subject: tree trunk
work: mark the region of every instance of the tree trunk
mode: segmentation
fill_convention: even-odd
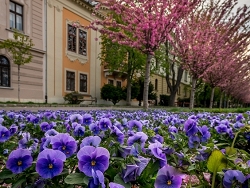
[[[213,108],[213,104],[214,100],[213,102],[214,96],[215,87],[212,87],[212,89],[210,99],[210,103],[209,107],[210,109]]]
[[[190,100],[190,107],[188,108],[193,109],[194,107],[194,103],[195,99],[194,101],[195,97],[196,85],[197,79],[193,77],[192,78],[192,86]]]
[[[174,91],[170,93],[169,104],[169,106],[174,107],[175,105],[176,91],[174,93]]]
[[[223,92],[221,92],[220,97],[220,101],[219,108],[222,108],[223,96]]]
[[[148,93],[149,89],[150,75],[150,68],[152,55],[151,54],[147,54],[146,68],[145,71],[144,85],[143,98],[143,107],[144,109],[148,109]]]
[[[130,76],[128,73],[127,80],[127,91],[126,104],[127,106],[131,106],[131,81]]]
[[[18,63],[18,103],[20,103],[20,66]]]

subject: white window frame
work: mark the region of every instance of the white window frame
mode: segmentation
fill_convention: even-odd
[[[120,82],[121,84],[121,89],[122,87],[122,81],[120,80],[116,80],[116,84],[115,82],[116,85],[115,85],[117,88],[117,82]]]
[[[84,72],[78,71],[78,75],[77,73],[78,77],[78,92],[84,94],[88,94],[89,90],[89,82],[90,84],[89,79],[89,74],[86,72]],[[80,89],[80,74],[84,74],[87,75],[87,92],[81,92]]]
[[[68,57],[71,62],[72,60],[72,62],[77,60],[81,63],[84,64],[88,62],[88,56],[89,52],[88,50],[89,42],[88,38],[89,34],[89,31],[83,28],[84,27],[80,27],[77,29],[76,36],[76,52],[68,51],[68,25],[73,25],[74,22],[67,19],[66,22],[66,46],[65,53],[67,57]],[[80,29],[86,32],[87,36],[86,49],[86,56],[84,55],[79,54],[79,29]],[[80,23],[78,20],[77,22],[80,24]]]
[[[109,84],[109,80],[112,80],[113,82],[113,86],[115,84],[115,80],[113,79],[108,78],[107,80],[107,84]]]
[[[75,92],[77,88],[76,86],[77,72],[78,71],[71,69],[69,69],[65,68],[64,75],[65,73],[64,84],[65,82],[64,86],[65,84],[65,89],[63,90],[67,93],[70,93],[74,91],[68,90],[67,89],[67,71],[74,72],[75,74]]]

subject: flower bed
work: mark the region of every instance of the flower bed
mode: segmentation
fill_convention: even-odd
[[[88,111],[40,111],[36,113],[28,111],[17,112],[0,110],[0,183],[1,187],[7,186],[20,187],[83,187],[96,188],[100,187],[121,188],[150,188],[154,187],[158,188],[201,187],[250,187],[250,141],[249,112],[239,114],[233,113],[222,114],[204,113],[172,113],[161,110],[141,111],[96,110]]]

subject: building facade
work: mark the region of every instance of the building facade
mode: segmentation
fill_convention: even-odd
[[[105,84],[111,83],[113,81],[114,85],[124,85],[124,81],[116,77],[111,73],[107,74],[107,72],[101,64],[101,62],[98,57],[101,51],[100,38],[100,33],[91,29],[84,29],[83,26],[87,26],[95,19],[101,19],[103,15],[101,13],[98,15],[92,15],[92,9],[94,8],[95,2],[90,3],[85,1],[77,0],[48,0],[47,3],[47,48],[46,47],[47,55],[46,69],[47,75],[47,79],[45,92],[49,103],[63,103],[64,101],[63,97],[68,93],[76,91],[82,94],[90,95],[97,98],[97,103],[108,103],[100,99],[100,95],[101,87]]]
[[[13,38],[13,29],[17,29],[32,39],[34,44],[32,51],[33,58],[31,63],[21,66],[20,74],[21,78],[20,85],[21,89],[20,94],[20,102],[59,103],[64,103],[64,96],[69,93],[76,91],[85,95],[90,95],[97,98],[97,104],[112,104],[111,102],[102,100],[100,95],[101,89],[104,84],[112,84],[119,87],[126,87],[126,74],[122,74],[118,71],[111,71],[102,65],[98,57],[101,52],[101,42],[100,33],[91,29],[86,29],[83,27],[89,25],[94,19],[102,19],[104,13],[93,15],[92,11],[98,2],[94,1],[76,0],[1,0],[2,11],[0,13],[0,41]],[[0,101],[18,101],[18,86],[17,65],[14,64],[11,55],[4,49],[0,49]],[[164,75],[160,74],[155,74],[151,76],[151,83],[154,85],[158,100],[162,94],[170,95]],[[184,73],[181,86],[177,93],[177,98],[182,98],[189,97],[189,88],[190,78]],[[120,104],[125,104],[125,101],[121,101]]]
[[[31,51],[33,58],[31,63],[20,66],[20,101],[23,102],[44,102],[44,63],[45,59],[44,38],[44,2],[40,0],[1,0],[0,23],[0,41],[3,41],[7,39],[13,39],[13,28],[18,30],[32,39],[34,45]],[[12,55],[4,49],[0,49],[0,101],[18,101],[18,70],[17,65],[13,63]]]

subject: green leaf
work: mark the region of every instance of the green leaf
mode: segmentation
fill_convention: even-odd
[[[65,183],[70,184],[79,184],[77,185],[82,184],[88,184],[88,177],[87,177],[82,173],[72,173],[74,174],[70,174],[64,179]]]
[[[222,152],[218,150],[214,150],[210,156],[208,160],[207,167],[210,172],[215,173],[219,172],[226,168],[227,166],[227,160],[223,153]]]
[[[26,178],[23,176],[17,180],[12,186],[12,188],[16,188],[21,187],[21,184],[25,182],[26,182]]]
[[[230,156],[234,155],[234,157],[237,153],[237,150],[235,148],[229,147],[227,147],[225,148],[226,152],[225,153]]]
[[[6,179],[11,178],[17,175],[14,174],[9,170],[6,169],[0,172],[0,179]]]
[[[122,179],[118,173],[114,178],[114,182],[122,185],[126,188],[131,188],[131,183],[125,183]]]

